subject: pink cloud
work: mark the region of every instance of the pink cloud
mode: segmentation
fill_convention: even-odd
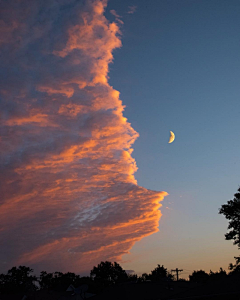
[[[151,191],[137,185],[134,174],[138,168],[132,155],[133,145],[139,135],[123,115],[124,109],[119,92],[109,85],[108,80],[109,63],[112,63],[114,49],[121,47],[120,32],[116,23],[110,23],[104,16],[106,1],[86,1],[85,6],[80,5],[78,1],[71,0],[73,7],[63,13],[62,6],[69,1],[56,2],[52,0],[43,6],[39,1],[32,1],[27,10],[24,1],[17,1],[15,7],[5,7],[9,26],[6,42],[9,51],[3,51],[2,63],[5,74],[0,84],[0,90],[2,98],[1,117],[3,121],[1,127],[1,163],[0,236],[2,243],[1,259],[6,269],[20,263],[32,266],[37,270],[86,271],[101,260],[120,260],[122,255],[128,252],[135,242],[157,231],[160,217],[160,202],[168,193]],[[22,42],[17,47],[10,33],[16,30]],[[13,15],[16,23],[10,22]],[[17,27],[11,24],[22,24]],[[20,16],[22,10],[25,17]]]

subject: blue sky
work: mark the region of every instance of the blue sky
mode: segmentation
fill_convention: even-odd
[[[145,254],[143,265],[149,272],[158,262],[170,268],[179,267],[189,269],[203,268],[207,271],[221,267],[226,268],[237,253],[237,247],[232,245],[231,241],[224,241],[224,234],[227,229],[227,221],[217,212],[221,205],[232,198],[239,185],[239,171],[240,161],[239,154],[240,144],[238,123],[240,108],[239,96],[240,92],[239,80],[240,76],[240,21],[239,17],[240,5],[239,1],[135,1],[120,1],[111,0],[108,6],[106,15],[110,20],[109,10],[114,9],[121,16],[124,23],[121,28],[123,47],[114,51],[114,62],[110,67],[110,84],[120,92],[120,97],[126,107],[124,114],[140,136],[134,145],[133,155],[139,168],[136,174],[138,184],[149,189],[167,191],[170,195],[163,200],[162,215],[159,226],[160,232],[144,239],[133,247],[131,254],[124,257],[127,261],[129,256],[140,255],[142,250]],[[142,271],[144,267],[139,267],[139,259],[132,263],[126,263],[127,267]],[[176,140],[171,144],[167,144],[170,129],[176,134]],[[126,14],[128,5],[137,6],[135,14]],[[176,261],[176,252],[181,251]]]

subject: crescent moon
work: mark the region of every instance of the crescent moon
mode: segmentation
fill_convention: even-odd
[[[175,139],[175,135],[171,130],[170,133],[170,137],[168,143],[172,143]]]

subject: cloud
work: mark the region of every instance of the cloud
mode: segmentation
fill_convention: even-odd
[[[130,274],[135,274],[137,273],[133,270],[126,270],[125,269],[126,273],[132,275]]]
[[[120,32],[116,23],[111,23],[103,16],[107,2],[98,0],[84,2],[75,0],[27,1],[14,0],[0,3],[2,13],[1,62],[2,67],[0,85],[1,138],[0,159],[1,166],[0,183],[0,229],[2,270],[18,264],[30,265],[36,270],[86,272],[102,260],[120,260],[122,255],[128,252],[136,241],[157,231],[160,215],[160,202],[167,193],[151,191],[137,185],[134,175],[137,169],[136,163],[132,155],[132,146],[139,135],[123,115],[124,108],[118,92],[108,84],[108,66],[113,60],[113,50],[121,47]]]
[[[119,16],[115,10],[110,10],[110,13],[114,16],[115,16],[116,23],[117,22],[121,24],[125,24],[124,23],[121,19],[122,18],[120,15]]]
[[[128,9],[128,14],[132,14],[135,13],[135,12],[137,8],[137,6],[133,6],[135,5],[131,6],[128,6],[129,11]]]

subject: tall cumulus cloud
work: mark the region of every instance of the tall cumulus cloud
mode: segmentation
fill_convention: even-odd
[[[160,215],[160,203],[167,193],[151,191],[137,185],[134,175],[137,169],[135,160],[131,156],[132,146],[138,135],[123,115],[124,106],[119,98],[119,93],[108,84],[108,66],[113,60],[112,50],[121,47],[120,32],[116,23],[110,23],[103,14],[107,1],[52,0],[48,1],[28,0],[9,0],[0,2],[1,19],[0,23],[1,75],[0,86],[0,113],[1,123],[0,130],[1,178],[0,195],[0,211],[1,269],[6,269],[18,264],[32,266],[36,270],[87,271],[102,260],[120,260],[122,255],[128,252],[135,242],[148,235],[157,231]]]

